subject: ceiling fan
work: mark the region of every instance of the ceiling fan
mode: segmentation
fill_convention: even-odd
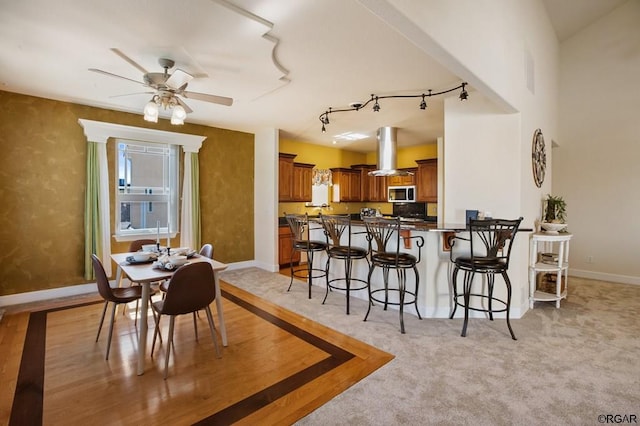
[[[232,106],[233,98],[189,91],[185,90],[194,76],[178,68],[169,75],[169,70],[175,66],[175,61],[165,58],[157,59],[164,72],[149,72],[116,48],[111,50],[143,73],[143,81],[139,81],[98,69],[90,68],[89,71],[130,81],[155,90],[151,92],[141,92],[148,94],[152,94],[153,98],[145,105],[145,120],[156,122],[160,105],[165,109],[169,108],[173,109],[172,124],[182,124],[186,114],[194,111],[178,96],[189,99],[193,99],[228,106]]]

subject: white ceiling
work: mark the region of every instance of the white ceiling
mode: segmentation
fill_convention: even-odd
[[[434,142],[443,132],[442,97],[427,98],[428,108],[423,111],[418,108],[421,99],[380,100],[380,112],[375,113],[369,108],[360,111],[331,114],[325,135],[321,131],[319,117],[328,107],[345,108],[352,102],[366,102],[371,94],[384,95],[420,94],[431,89],[437,91],[457,86],[461,81],[387,26],[356,1],[334,0],[311,1],[291,0],[203,0],[177,1],[83,0],[0,0],[0,89],[20,93],[139,114],[151,97],[148,88],[134,82],[90,72],[88,68],[96,68],[141,82],[143,73],[115,53],[116,48],[149,72],[162,72],[158,58],[169,58],[176,61],[176,67],[197,76],[188,86],[189,91],[232,97],[235,103],[228,107],[193,99],[183,99],[194,111],[186,118],[188,122],[254,133],[262,128],[280,128],[284,137],[331,145],[336,135],[347,132],[367,134],[368,138],[358,142],[339,141],[337,146],[353,150],[375,151],[375,131],[382,126],[399,127],[399,146]],[[561,40],[614,8],[625,0],[544,0]]]

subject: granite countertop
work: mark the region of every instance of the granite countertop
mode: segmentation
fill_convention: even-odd
[[[465,231],[467,228],[465,224],[445,224],[438,226],[437,222],[417,220],[412,220],[410,221],[401,221],[401,228],[406,229],[410,229],[420,231],[443,232],[458,232]],[[364,222],[361,220],[359,212],[351,215],[353,225],[357,225],[364,226]],[[280,216],[278,219],[279,226],[287,226],[286,218]],[[534,230],[530,228],[519,228],[518,232],[531,232]],[[319,218],[316,215],[312,216],[310,214],[309,218],[314,219]]]

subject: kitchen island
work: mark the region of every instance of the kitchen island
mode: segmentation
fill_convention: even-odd
[[[401,250],[420,258],[418,265],[419,282],[417,304],[420,315],[424,318],[449,318],[452,308],[450,275],[452,270],[450,259],[450,248],[447,242],[448,236],[456,232],[465,232],[466,226],[462,224],[440,224],[424,221],[412,220],[401,222],[401,229],[411,236],[421,236],[426,241],[421,250],[412,239],[409,247],[405,246],[401,238],[400,242],[403,246]],[[367,248],[366,229],[358,214],[352,217],[352,245]],[[522,292],[528,296],[528,278],[510,275],[515,294]],[[367,279],[368,273],[368,264],[364,261],[353,262],[352,277]],[[383,287],[382,271],[377,267],[371,279],[372,291]],[[340,262],[331,263],[330,276],[344,276],[344,267]],[[520,229],[518,234],[522,233],[525,237],[516,238],[516,244],[522,247],[528,247],[528,234],[532,229]],[[326,252],[318,252],[314,260],[315,267],[324,267],[327,260]],[[511,311],[511,318],[520,318],[526,309],[515,303]],[[368,301],[368,290],[351,291],[352,296]],[[322,229],[311,230],[311,239],[325,240],[324,234]],[[505,289],[502,283],[502,278],[498,277],[496,283],[495,294],[500,297]],[[414,274],[407,274],[407,287],[412,289],[415,285]],[[314,280],[313,284],[324,289],[326,285],[324,278]],[[416,315],[413,305],[406,305],[404,311]],[[454,250],[463,252],[469,248],[459,244]],[[396,281],[395,273],[390,275],[390,285]],[[473,285],[483,285],[483,281],[477,280]],[[459,309],[455,316],[460,318],[463,314]],[[397,309],[397,306],[389,306],[390,309]],[[395,244],[388,248],[395,249]],[[473,313],[480,317],[480,313]]]

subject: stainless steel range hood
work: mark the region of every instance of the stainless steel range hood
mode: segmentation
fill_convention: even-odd
[[[372,176],[392,176],[408,175],[412,174],[406,171],[397,170],[397,128],[393,127],[380,127],[377,132],[378,147],[377,160],[377,170],[367,173]]]

